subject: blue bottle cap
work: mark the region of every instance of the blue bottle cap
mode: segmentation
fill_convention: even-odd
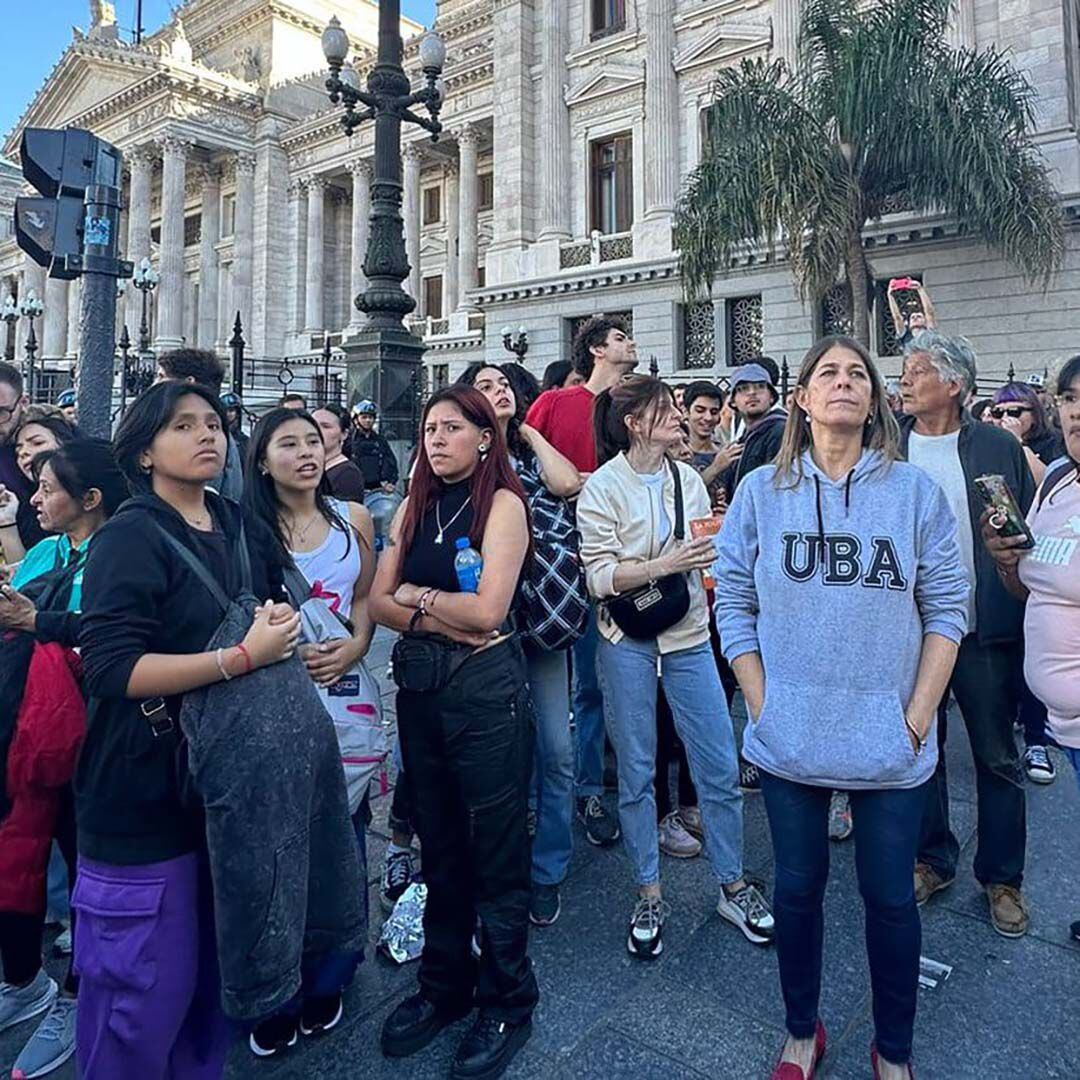
[[[455,542],[455,546],[457,550],[464,550],[470,546],[470,540],[468,536],[458,538]]]

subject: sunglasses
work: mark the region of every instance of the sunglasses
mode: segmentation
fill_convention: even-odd
[[[1006,407],[998,406],[990,407],[990,413],[993,418],[1000,420],[1006,417],[1018,419],[1031,410],[1029,406],[1010,406]]]

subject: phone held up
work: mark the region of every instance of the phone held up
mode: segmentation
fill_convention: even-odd
[[[1024,543],[1018,546],[1025,551],[1035,547],[1035,540],[1013,495],[1003,476],[996,474],[988,474],[974,478],[974,483],[986,507],[991,511],[990,524],[1004,537],[1024,537]]]

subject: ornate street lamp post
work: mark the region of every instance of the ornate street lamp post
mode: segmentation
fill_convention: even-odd
[[[136,397],[152,383],[153,374],[150,369],[153,356],[150,346],[148,315],[149,298],[160,282],[160,275],[154,269],[149,259],[144,257],[133,273],[132,282],[141,293],[141,315],[137,359],[137,370],[133,378],[132,392]]]
[[[367,119],[375,122],[375,151],[370,224],[364,271],[369,287],[354,300],[356,307],[367,315],[367,323],[359,334],[343,345],[347,361],[349,401],[369,398],[379,403],[383,433],[404,452],[411,436],[413,371],[422,361],[424,343],[409,333],[402,322],[417,304],[401,287],[409,272],[402,224],[401,122],[422,126],[436,141],[443,128],[438,118],[443,100],[438,81],[445,59],[445,48],[439,36],[428,32],[419,46],[426,85],[413,94],[401,63],[400,0],[381,0],[379,7],[378,57],[364,91],[353,68],[344,66],[350,45],[347,34],[335,16],[322,35],[322,47],[331,72],[325,84],[331,103],[345,105],[341,123],[348,135]],[[425,107],[429,115],[424,117],[411,110],[415,104]]]
[[[26,358],[26,393],[30,401],[34,400],[36,387],[35,382],[35,358],[38,346],[34,323],[36,318],[40,317],[43,312],[43,303],[31,289],[20,303],[18,308],[19,316],[29,319],[29,327],[25,344]]]
[[[508,325],[502,329],[502,341],[504,349],[516,355],[519,363],[524,362],[529,346],[527,332],[525,326],[519,326],[516,335]]]

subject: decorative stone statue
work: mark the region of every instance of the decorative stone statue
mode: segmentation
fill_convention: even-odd
[[[116,18],[115,5],[107,0],[90,0],[90,27],[87,35],[91,40],[106,41],[119,41],[119,31]]]

